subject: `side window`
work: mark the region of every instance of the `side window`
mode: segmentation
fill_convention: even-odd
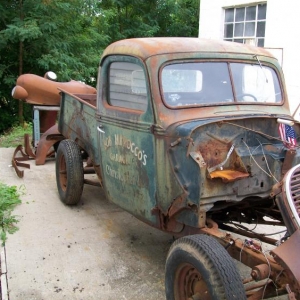
[[[141,66],[133,63],[127,62],[114,62],[110,64],[109,73],[109,104],[113,106],[126,108],[143,111],[146,111],[147,107],[147,93],[145,76],[144,71]]]

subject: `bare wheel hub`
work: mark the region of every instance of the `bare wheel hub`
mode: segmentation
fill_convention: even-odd
[[[209,293],[208,288],[201,274],[190,264],[186,263],[181,266],[178,270],[176,276],[178,279],[178,291],[180,296],[179,299],[182,300],[210,300],[211,298]]]

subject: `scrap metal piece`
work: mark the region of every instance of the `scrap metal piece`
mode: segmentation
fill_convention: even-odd
[[[288,149],[286,152],[286,153],[282,166],[282,175],[285,175],[289,169],[290,170],[293,166],[293,161],[296,154],[296,151],[293,149]]]
[[[24,171],[19,169],[18,167],[24,167],[30,169],[30,165],[25,163],[20,162],[23,161],[28,160],[30,159],[29,155],[28,155],[23,152],[23,148],[22,145],[18,145],[15,150],[12,159],[12,165],[14,168],[19,178],[23,178],[24,174]],[[19,154],[21,154],[20,158],[16,156]]]
[[[81,82],[72,80],[68,82],[57,82],[47,79],[43,77],[31,74],[23,74],[18,77],[16,84],[12,91],[12,97],[15,99],[22,100],[26,102],[31,104],[46,105],[58,105],[59,107],[61,97],[58,88],[61,88],[68,91],[72,93],[79,93],[96,94],[96,89],[93,87],[88,85]]]
[[[200,152],[190,152],[190,155],[195,161],[199,166],[201,168],[206,167],[206,163],[203,158],[203,157]]]
[[[299,281],[300,283],[300,264],[299,259],[300,237],[300,229],[298,229],[292,234],[290,238],[278,247],[273,250],[270,252],[278,263],[286,269],[290,271],[293,276],[295,280],[294,282],[298,284],[297,289],[299,289],[300,291]]]
[[[29,134],[25,134],[24,137],[24,145],[25,149],[24,149],[26,154],[31,157],[34,158],[37,156],[34,154],[30,145],[29,138]]]
[[[36,160],[35,158],[36,165],[41,165],[45,164],[46,158],[53,156],[54,152],[55,151],[51,151],[51,147],[58,142],[59,142],[65,138],[62,135],[58,130],[58,127],[56,123],[55,125],[49,128],[41,137],[36,150]]]
[[[214,171],[209,174],[209,178],[213,179],[216,178],[220,178],[224,181],[222,182],[231,182],[240,179],[244,178],[249,177],[249,173],[246,173],[235,170],[219,170],[215,171]]]
[[[292,291],[290,288],[289,284],[286,284],[286,289],[288,293],[289,300],[296,300],[295,293],[293,292]]]
[[[261,281],[259,280],[267,279],[270,275],[270,267],[266,264],[261,264],[254,267],[251,272],[251,277],[256,281]]]
[[[210,173],[218,169],[221,170],[223,170],[223,167],[228,160],[230,156],[234,149],[234,143],[229,150],[225,159],[225,160],[217,165],[210,168],[208,168],[208,172]]]

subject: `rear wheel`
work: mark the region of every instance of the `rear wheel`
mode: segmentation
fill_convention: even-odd
[[[241,300],[246,299],[245,290],[240,276],[232,259],[223,247],[212,237],[204,235],[193,235],[181,238],[174,242],[170,249],[167,257],[165,279],[166,296],[167,300]]]
[[[82,194],[84,181],[83,163],[79,146],[75,142],[71,140],[65,140],[61,141],[57,150],[56,161],[56,178],[57,186],[60,198],[62,202],[68,205],[76,205],[80,200]]]

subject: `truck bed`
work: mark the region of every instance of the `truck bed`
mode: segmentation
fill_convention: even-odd
[[[60,132],[66,139],[70,139],[76,141],[79,146],[90,156],[96,165],[99,164],[97,146],[98,139],[96,115],[96,102],[97,94],[71,94],[61,89],[61,94],[60,111],[58,123],[58,128]]]

